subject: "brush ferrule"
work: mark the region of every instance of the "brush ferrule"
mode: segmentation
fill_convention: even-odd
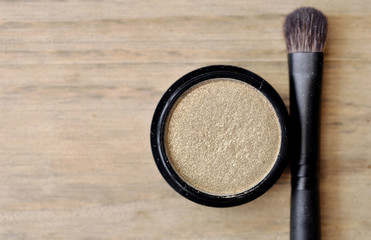
[[[293,188],[300,189],[318,189],[319,155],[320,125],[320,113],[321,91],[323,60],[323,53],[319,52],[297,52],[288,54],[289,63],[290,83],[290,108],[291,130],[290,145],[291,143],[292,175],[292,182]]]

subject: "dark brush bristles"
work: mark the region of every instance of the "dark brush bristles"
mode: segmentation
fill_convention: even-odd
[[[296,52],[323,52],[325,46],[327,34],[327,19],[325,15],[317,9],[309,7],[303,7],[297,9],[293,12],[287,16],[284,25],[284,32],[287,49],[289,53]]]

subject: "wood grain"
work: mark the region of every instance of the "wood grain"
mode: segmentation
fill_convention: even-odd
[[[286,54],[281,28],[285,15],[300,5],[309,5],[320,8],[329,18],[329,37],[326,51],[322,113],[321,192],[323,239],[369,239],[371,234],[371,173],[370,147],[371,91],[370,77],[371,51],[371,5],[366,1],[286,1],[221,1],[168,0],[130,1],[99,0],[94,1],[19,0],[0,1],[0,239],[234,239],[288,239],[290,182],[288,169],[274,187],[259,199],[239,207],[220,209],[199,206],[180,197],[164,181],[156,168],[150,151],[149,128],[154,108],[165,90],[179,77],[196,68],[212,64],[231,64],[246,68],[262,76],[274,86],[288,104],[288,78]]]

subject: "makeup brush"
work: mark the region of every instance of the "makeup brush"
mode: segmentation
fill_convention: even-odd
[[[284,25],[284,35],[287,46],[290,84],[290,117],[291,123],[290,127],[291,134],[290,139],[292,186],[291,201],[290,240],[321,240],[320,219],[319,188],[319,151],[320,129],[320,110],[323,61],[324,56],[323,51],[325,45],[327,32],[327,20],[323,13],[313,8],[308,7],[304,7],[296,10],[287,16]]]

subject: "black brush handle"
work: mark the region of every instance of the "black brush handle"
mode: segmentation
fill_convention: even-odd
[[[323,53],[317,52],[314,53],[299,52],[288,54],[290,81],[290,107],[291,133],[290,140],[292,185],[291,202],[290,237],[291,240],[321,240],[320,217],[319,190],[319,151],[320,129],[320,113],[321,91],[323,60]]]

